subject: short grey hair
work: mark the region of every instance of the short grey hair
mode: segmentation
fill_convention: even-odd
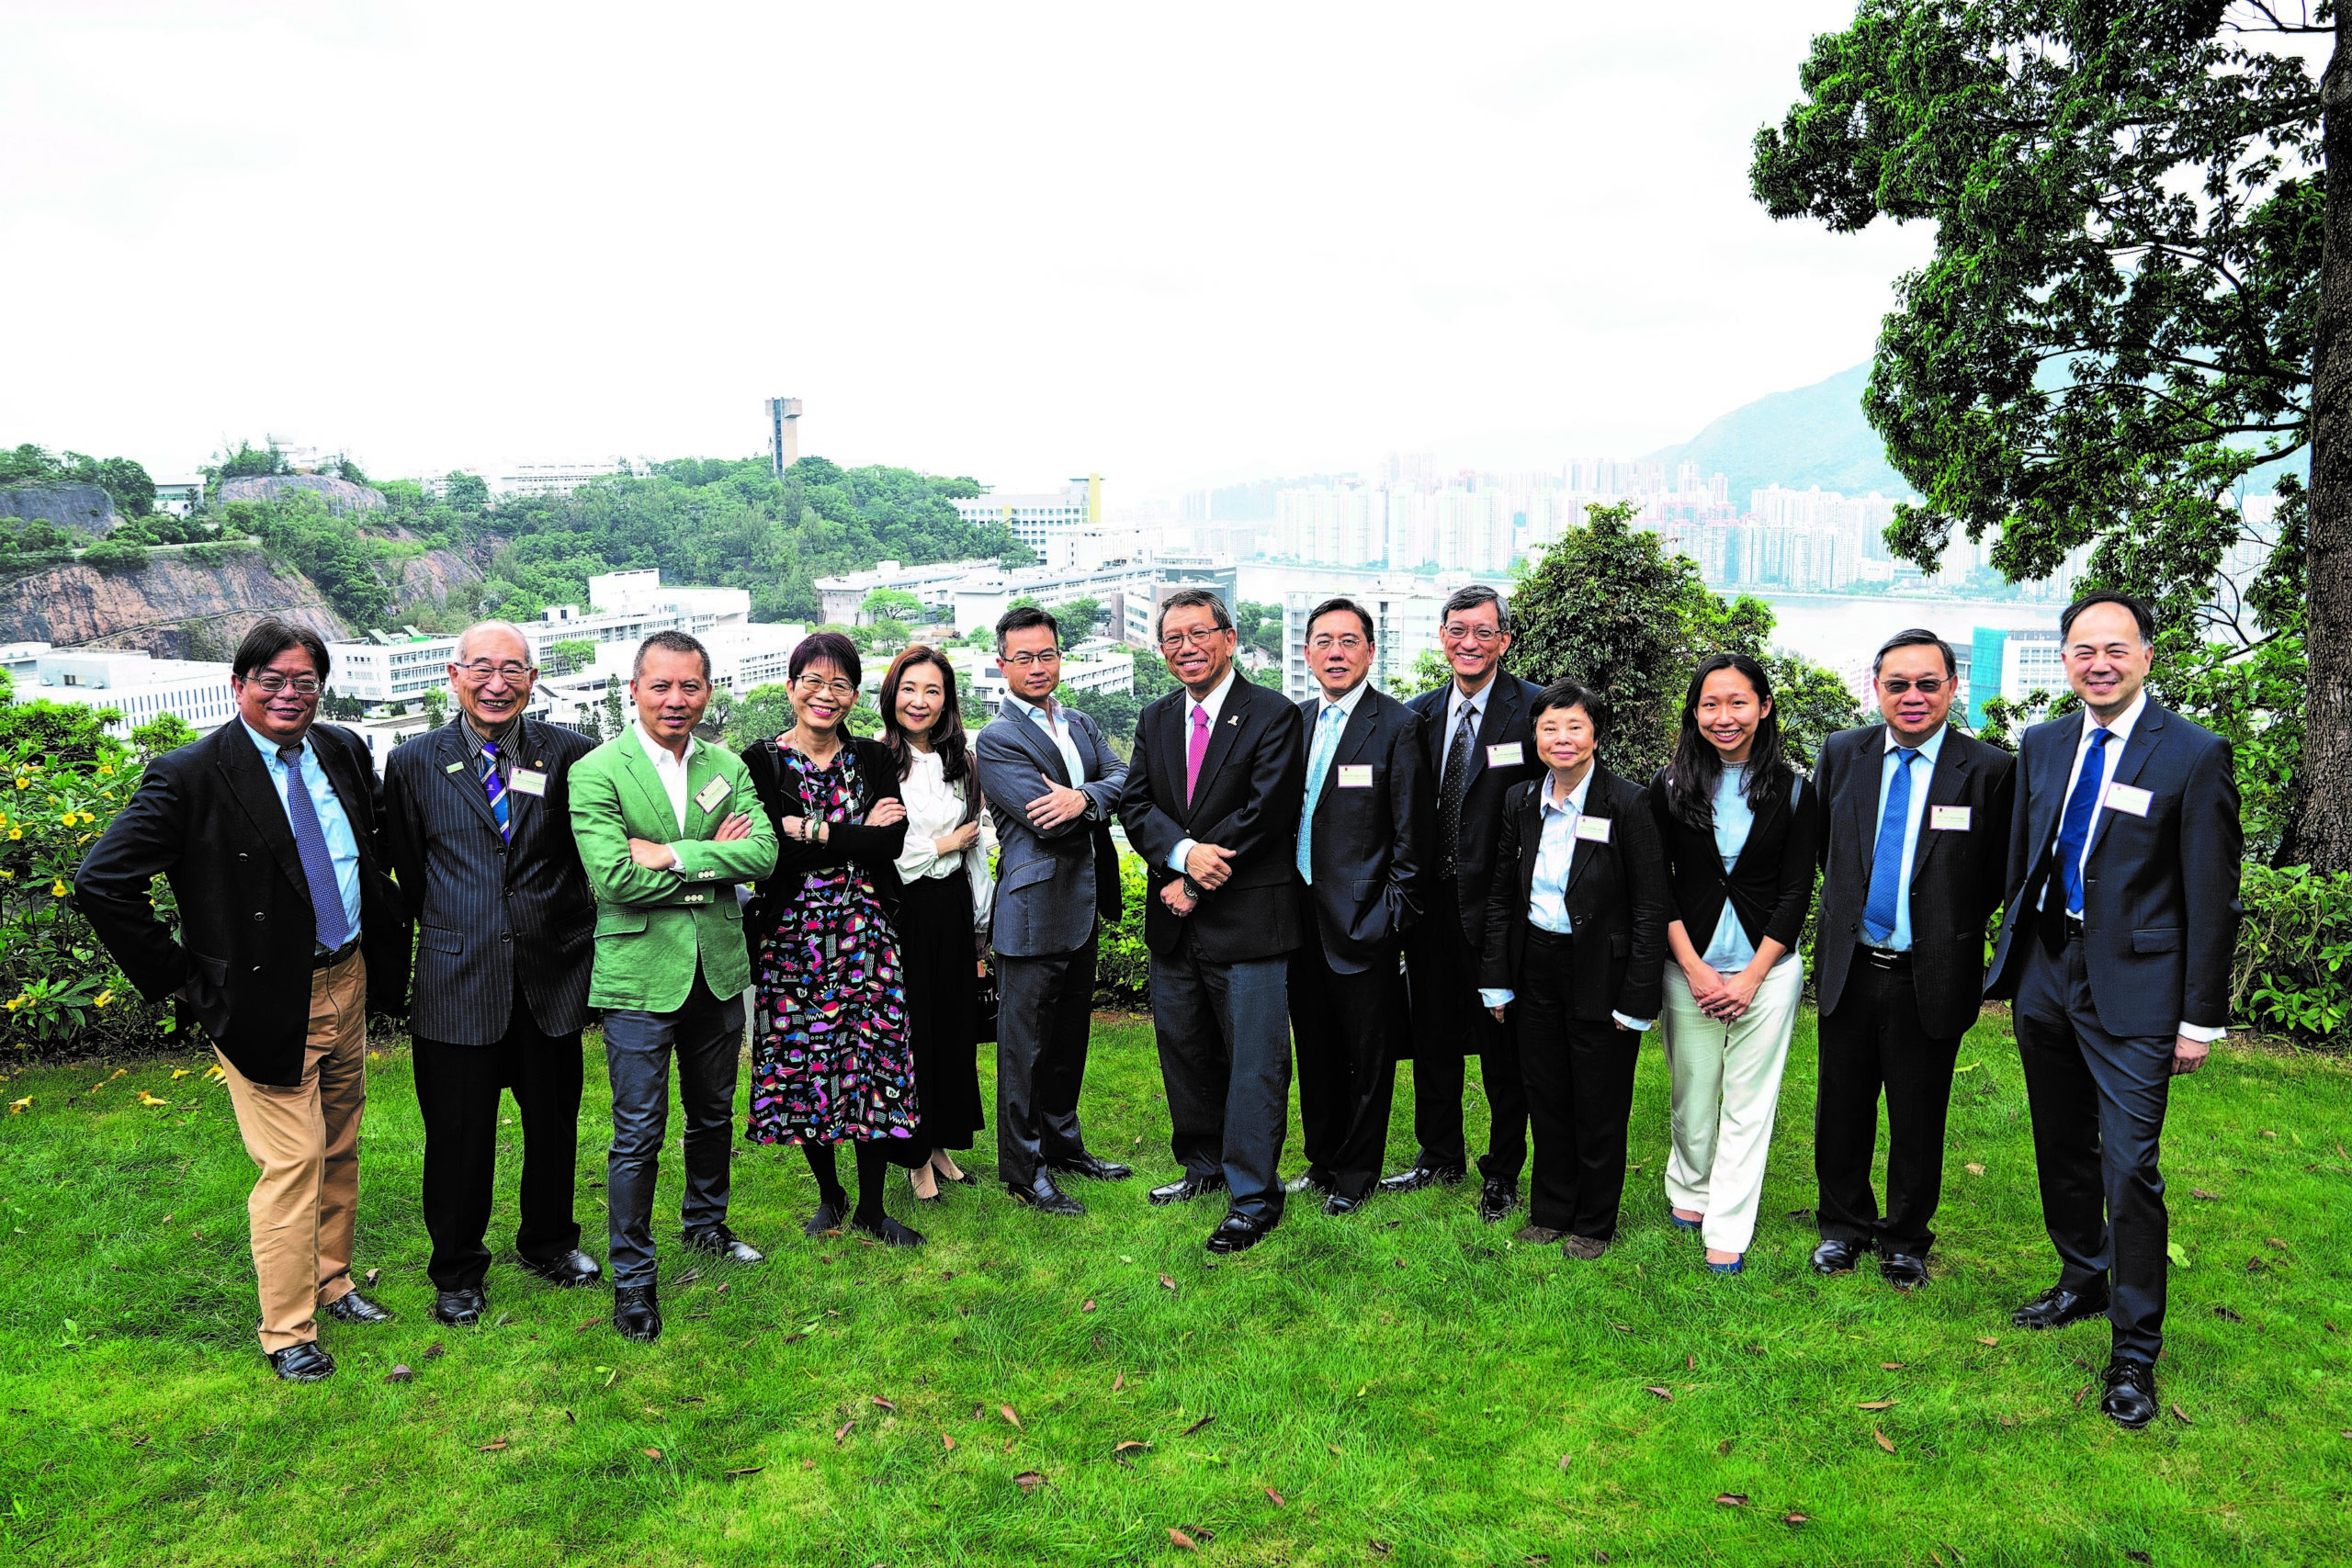
[[[1495,608],[1499,632],[1510,633],[1512,628],[1508,603],[1497,590],[1486,584],[1473,584],[1458,590],[1446,600],[1441,609],[1441,626],[1458,613],[1491,604]]]
[[[489,633],[503,633],[513,636],[523,648],[526,662],[536,666],[536,657],[529,638],[520,626],[510,621],[500,619],[479,621],[467,627],[459,637],[452,659],[452,662],[462,663],[466,661],[468,649],[479,635]]]

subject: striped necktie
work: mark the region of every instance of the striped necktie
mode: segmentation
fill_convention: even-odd
[[[481,750],[487,762],[485,783],[490,807],[503,838],[511,841],[510,807],[506,786],[500,769],[498,749],[494,742],[484,741]]]
[[[352,934],[330,851],[305,776],[301,745],[280,747],[277,752],[288,774],[287,810],[314,913],[314,937],[318,946],[330,952],[341,949]]]

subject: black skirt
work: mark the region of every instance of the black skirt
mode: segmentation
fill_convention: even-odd
[[[916,878],[904,884],[895,919],[900,940],[920,1117],[911,1140],[915,1149],[970,1149],[984,1121],[977,1068],[977,955],[971,888],[967,874],[960,868],[944,878]]]

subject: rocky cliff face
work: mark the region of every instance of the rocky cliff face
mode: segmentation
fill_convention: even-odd
[[[289,569],[273,566],[258,547],[230,545],[150,549],[147,566],[135,571],[103,573],[77,563],[57,564],[0,578],[0,637],[144,649],[160,657],[226,660],[253,624],[273,614],[309,626],[327,639],[348,638],[353,632],[308,580]]]
[[[218,493],[219,502],[281,500],[294,493],[307,491],[320,495],[331,513],[341,514],[356,512],[382,510],[387,502],[382,492],[335,477],[311,474],[241,477],[221,481]]]
[[[105,491],[96,485],[55,484],[0,489],[0,517],[42,522],[95,535],[103,535],[113,526],[112,502]]]

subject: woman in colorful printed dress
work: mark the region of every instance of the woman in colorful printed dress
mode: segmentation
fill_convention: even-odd
[[[799,1143],[819,1185],[820,1204],[803,1230],[811,1236],[849,1225],[891,1246],[919,1246],[923,1237],[884,1213],[883,1196],[888,1166],[926,1163],[929,1152],[915,1137],[920,1117],[899,944],[890,916],[900,894],[896,861],[903,846],[907,821],[895,763],[882,744],[849,736],[843,724],[856,698],[861,671],[855,647],[838,633],[816,633],[797,646],[788,666],[795,725],[783,735],[752,747],[743,757],[757,794],[776,829],[781,849],[775,875],[759,885],[745,919],[758,1002],[748,1136],[753,1143]],[[852,1213],[837,1170],[834,1145],[854,1142],[859,1190]]]

